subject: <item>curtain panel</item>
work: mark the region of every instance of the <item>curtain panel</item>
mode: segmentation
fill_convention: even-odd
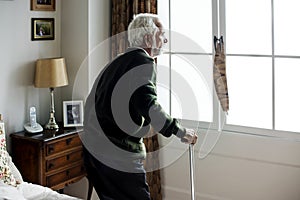
[[[223,35],[218,39],[215,35],[214,40],[215,53],[214,57],[213,76],[215,88],[219,101],[223,111],[227,113],[229,110],[229,99],[227,82],[226,69],[226,57],[224,47]]]

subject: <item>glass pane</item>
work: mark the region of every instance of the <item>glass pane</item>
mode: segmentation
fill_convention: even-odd
[[[190,55],[171,55],[171,85],[172,89],[171,106],[171,113],[173,117],[182,119],[202,121],[208,122],[212,122],[213,114],[212,82],[212,65],[210,56]]]
[[[176,1],[171,1],[171,30],[178,33],[174,33],[171,38],[172,40],[172,51],[176,51],[199,52],[199,49],[191,48],[192,46],[186,43],[182,37],[185,37],[192,41],[201,47],[200,52],[212,53],[212,11],[211,0],[178,0]]]
[[[300,29],[299,25],[300,14],[299,10],[300,4],[300,0],[274,0],[274,19],[275,41],[275,54],[280,55],[300,55],[299,47],[300,45],[300,41],[298,38],[300,34]]]
[[[170,78],[169,55],[165,54],[163,54],[157,58],[157,93],[158,101],[165,111],[166,112],[170,115]]]
[[[157,4],[158,2],[157,10],[157,14],[158,14],[161,21],[162,21],[163,25],[166,29],[169,29],[169,1],[163,0],[165,1],[158,1]]]
[[[299,85],[300,63],[300,59],[277,58],[275,61],[275,121],[275,129],[279,130],[290,131],[294,131],[299,132],[300,130],[299,118],[298,114],[300,113],[300,106],[299,104],[300,100]]]
[[[227,53],[240,54],[258,54],[271,55],[272,51],[272,45],[271,22],[271,0],[226,0],[226,49]]]
[[[245,126],[272,129],[272,58],[250,57],[237,57],[227,56],[226,66],[227,64],[227,74],[229,97],[229,106],[230,104],[229,114],[227,117],[227,124],[231,124]]]

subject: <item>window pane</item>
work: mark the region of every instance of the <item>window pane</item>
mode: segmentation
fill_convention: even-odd
[[[300,63],[300,59],[277,58],[275,61],[275,121],[275,129],[280,130],[289,131],[293,131],[300,132],[300,127],[299,119],[300,107],[299,103],[300,101],[299,85]]]
[[[193,52],[198,49],[193,48],[189,45],[185,44],[183,39],[178,35],[180,34],[192,40],[197,44],[201,46],[201,53],[212,53],[212,11],[211,0],[178,0],[176,1],[171,1],[171,30],[177,32],[178,34],[172,35],[172,51],[181,51]],[[177,43],[181,43],[180,45]]]
[[[229,95],[230,107],[227,119],[227,124],[239,125],[244,126],[263,128],[272,128],[272,58],[250,57],[235,57],[227,56],[227,76]]]
[[[163,54],[157,58],[157,95],[158,101],[165,111],[166,112],[169,114],[170,114],[170,84],[169,80],[170,78],[169,55],[165,54]]]
[[[272,53],[271,48],[272,48],[271,21],[271,0],[226,0],[226,49],[227,53],[240,54],[260,54],[269,55]]]
[[[169,40],[170,40],[169,31],[169,19],[170,21],[169,14],[169,1],[158,1],[158,12],[157,10],[160,19],[162,23],[165,30],[165,37]],[[169,51],[169,48],[170,42],[168,42],[167,45],[164,46],[164,51]]]
[[[300,29],[299,24],[300,14],[299,10],[300,4],[300,0],[274,0],[274,18],[275,40],[275,54],[282,55],[300,55],[299,48],[300,44],[300,40],[298,38],[300,34]]]
[[[165,28],[168,29],[169,25],[169,1],[163,0],[165,1],[158,1],[157,12],[157,13]]]
[[[171,77],[172,90],[171,109],[171,113],[173,117],[184,119],[201,121],[212,122],[213,114],[212,82],[212,67],[211,58],[207,56],[199,55],[171,55],[171,64],[172,68]]]

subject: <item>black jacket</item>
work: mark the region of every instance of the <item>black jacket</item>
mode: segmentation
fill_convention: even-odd
[[[179,125],[178,121],[172,118],[165,112],[157,101],[156,80],[156,65],[154,61],[143,49],[137,48],[129,48],[125,53],[117,57],[102,70],[95,82],[92,90],[86,102],[84,126],[86,131],[90,131],[91,121],[95,122],[90,115],[94,110],[101,128],[108,139],[117,146],[127,151],[138,153],[144,153],[145,149],[142,140],[149,130],[150,125],[158,132],[167,137],[173,134],[181,138],[185,133],[185,129]]]

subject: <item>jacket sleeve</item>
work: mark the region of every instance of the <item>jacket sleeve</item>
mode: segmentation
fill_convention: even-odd
[[[156,79],[156,75],[155,64],[153,63],[151,64],[147,64],[144,69],[142,74],[137,75],[135,79],[143,79],[144,84],[140,87],[136,89],[131,98],[130,102],[136,112],[140,115],[145,118],[144,126],[151,124],[155,131],[156,131],[169,138],[172,134],[182,138],[185,134],[186,130],[180,125],[178,120],[172,117],[165,112],[157,100]]]

